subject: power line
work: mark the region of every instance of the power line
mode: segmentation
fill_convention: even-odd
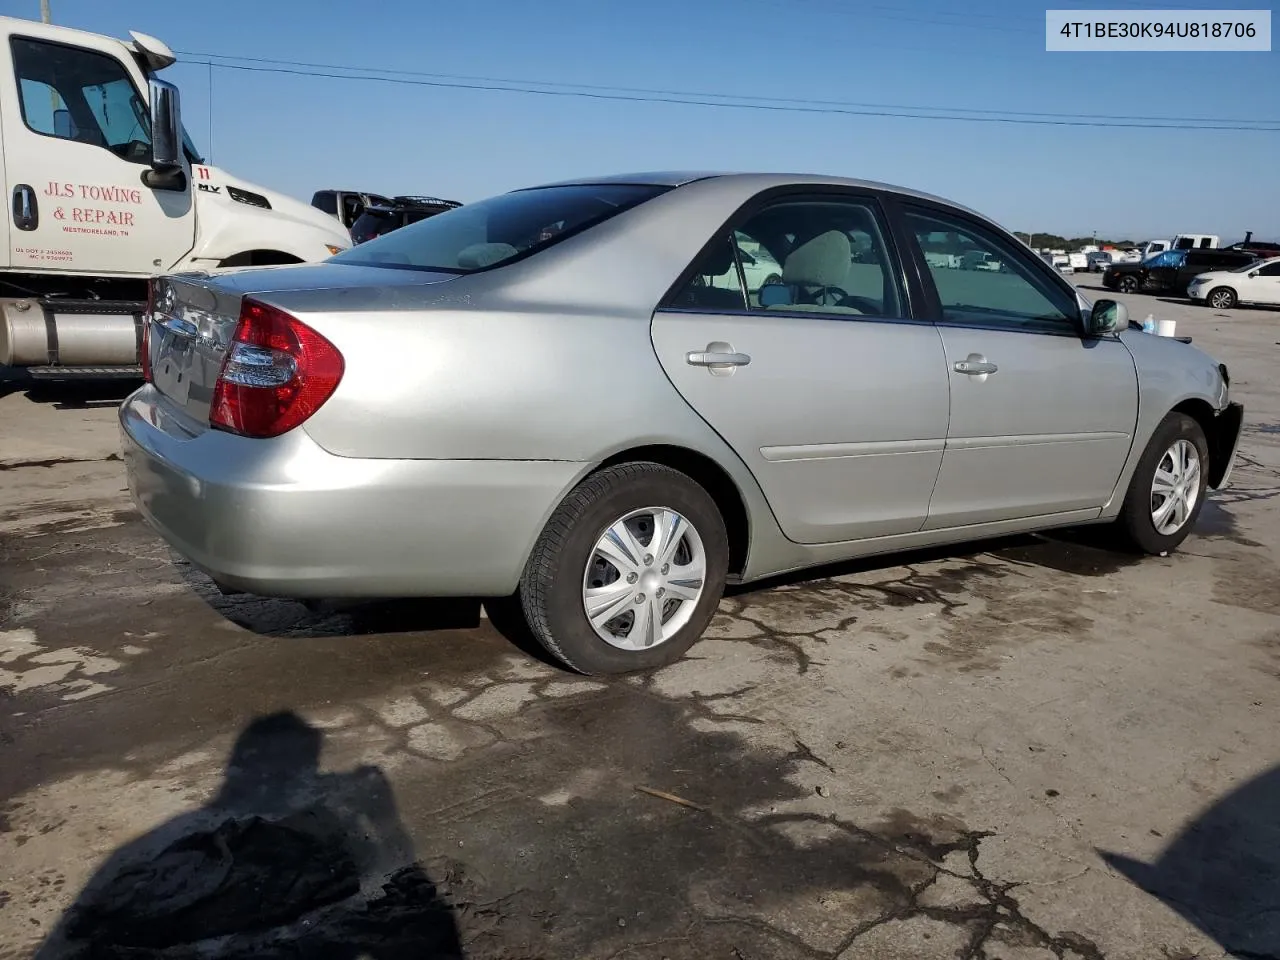
[[[1280,132],[1280,120],[1151,117],[1056,113],[794,99],[770,97],[753,97],[703,92],[620,87],[380,69],[183,51],[182,56],[204,58],[188,62],[239,71],[380,82],[403,85],[593,99],[597,100],[701,106],[781,112],[1035,125],[1113,128]],[[257,64],[217,62],[231,59]]]

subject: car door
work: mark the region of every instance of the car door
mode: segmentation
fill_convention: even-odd
[[[1239,299],[1259,304],[1280,305],[1280,259],[1274,259],[1243,275],[1238,293]]]
[[[940,337],[932,322],[913,318],[913,300],[875,195],[835,193],[812,196],[784,195],[754,206],[714,236],[652,318],[652,338],[657,355],[671,382],[695,411],[734,449],[756,478],[785,536],[799,543],[826,543],[914,532],[923,525],[942,456],[948,415],[948,386]],[[782,275],[754,291],[746,290],[738,243],[776,259]]]
[[[1176,277],[1173,283],[1172,292],[1181,295],[1185,295],[1189,284],[1197,275],[1217,269],[1229,268],[1228,264],[1223,262],[1222,258],[1214,256],[1205,251],[1193,250],[1188,250],[1185,254],[1182,264],[1177,268]]]
[[[1178,281],[1178,274],[1187,256],[1186,251],[1176,250],[1167,250],[1156,255],[1144,266],[1144,278],[1141,285],[1143,289],[1159,292],[1174,289]]]
[[[10,207],[27,212],[21,228],[9,232],[13,266],[84,272],[143,274],[171,266],[192,248],[195,232],[189,165],[182,189],[151,189],[140,180],[150,163],[149,111],[143,91],[146,79],[136,65],[113,56],[108,43],[86,35],[82,47],[13,34],[7,37],[12,71],[0,71],[4,142]]]
[[[927,289],[943,341],[950,384],[950,416],[945,452],[924,529],[938,529],[1099,509],[1113,492],[1132,444],[1138,409],[1137,373],[1132,357],[1120,339],[1084,339],[1081,311],[1073,288],[997,230],[961,212],[939,205],[904,205],[903,221],[922,275],[931,281]],[[1006,266],[1002,273],[934,268],[923,254],[926,242],[942,234],[956,246],[986,250]]]

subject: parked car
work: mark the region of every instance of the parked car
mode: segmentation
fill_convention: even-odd
[[[1113,262],[1113,256],[1110,252],[1104,251],[1092,252],[1087,255],[1088,265],[1089,272],[1102,272],[1109,265]]]
[[[1193,249],[1189,250],[1167,250],[1149,257],[1137,264],[1113,264],[1105,270],[1102,279],[1103,286],[1125,293],[1168,293],[1180,296],[1186,296],[1188,284],[1199,274],[1215,270],[1230,269],[1255,261],[1256,257],[1245,251],[1213,249]]]
[[[408,225],[461,206],[459,202],[430,197],[415,197],[401,196],[384,203],[374,204],[367,207],[351,228],[353,244],[363,243]]]
[[[1244,240],[1228,245],[1227,249],[1236,250],[1241,250],[1253,253],[1260,258],[1267,258],[1280,256],[1280,242],[1254,241],[1252,231],[1248,231]]]
[[[156,278],[145,324],[146,381],[119,408],[124,457],[133,503],[166,541],[226,590],[295,598],[438,596],[498,597],[513,601],[548,652],[584,674],[647,670],[680,658],[711,623],[725,586],[851,558],[1079,524],[1104,524],[1136,551],[1164,555],[1190,534],[1208,490],[1228,483],[1243,416],[1225,367],[1189,343],[1142,333],[1115,300],[1091,302],[1011,234],[981,214],[922,192],[857,180],[769,174],[666,174],[571,181],[508,192],[410,225],[314,265]],[[1003,272],[931,267],[920,238],[943,234],[1002,262]],[[735,271],[742,236],[770,253],[782,276],[756,291],[713,281]]]
[[[1228,309],[1240,303],[1248,303],[1262,305],[1280,305],[1280,256],[1267,259],[1258,259],[1230,270],[1212,271],[1198,275],[1188,287],[1188,295],[1192,300],[1219,309]]]

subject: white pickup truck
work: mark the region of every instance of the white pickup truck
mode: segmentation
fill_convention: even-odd
[[[163,42],[136,32],[129,41],[23,19],[0,17],[0,177],[7,199],[0,221],[0,364],[50,376],[140,376],[141,319],[150,276],[166,272],[319,261],[351,246],[350,233],[338,220],[309,205],[242,180],[204,162],[181,124],[178,89],[155,75],[178,59]]]

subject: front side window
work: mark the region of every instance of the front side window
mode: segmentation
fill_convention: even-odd
[[[868,201],[835,198],[819,200],[780,200],[764,208],[713,245],[694,270],[694,276],[676,296],[672,305],[710,309],[815,313],[845,316],[902,317],[904,300],[876,208]]]
[[[943,319],[948,322],[1037,332],[1076,333],[1079,306],[1069,294],[1023,258],[1015,248],[991,231],[947,214],[909,208],[905,217],[930,273],[941,304]]]
[[[500,265],[515,258],[531,255],[572,234],[596,225],[671,188],[663,186],[623,184],[591,184],[534,188],[512,192],[443,212],[359,245],[332,258],[329,262],[437,271],[463,274]]]
[[[10,40],[24,123],[36,133],[91,144],[108,150],[126,160],[143,163],[149,161],[151,148],[148,108],[122,63],[112,56],[87,49],[15,37]]]
[[[1264,277],[1280,277],[1280,261],[1276,261],[1262,267],[1258,272],[1258,275]]]

